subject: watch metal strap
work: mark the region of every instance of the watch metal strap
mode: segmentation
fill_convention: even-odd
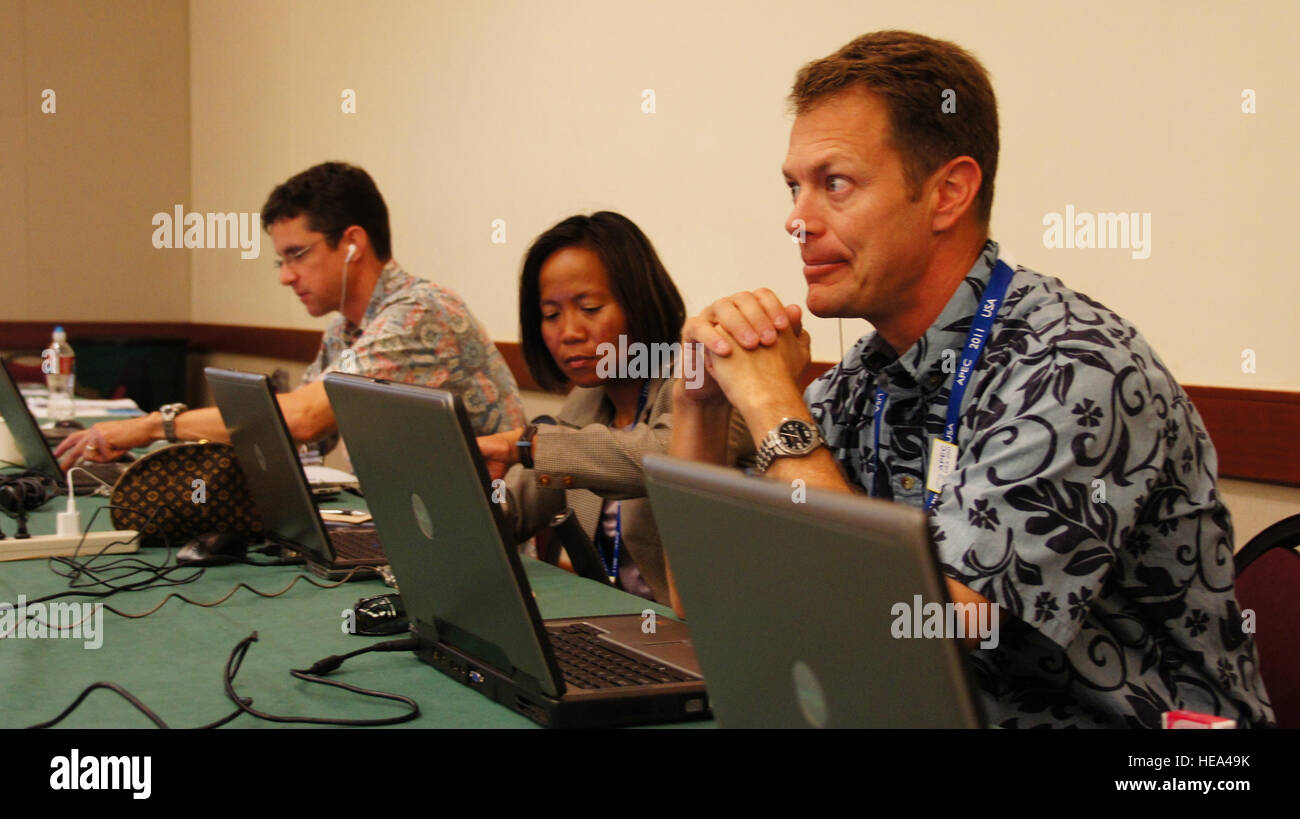
[[[159,410],[161,417],[165,439],[170,443],[177,443],[177,437],[175,427],[175,419],[176,415],[189,409],[185,404],[181,403],[165,404]]]
[[[782,419],[775,428],[769,431],[760,444],[755,456],[755,467],[757,474],[764,474],[775,459],[782,456],[806,456],[826,443],[816,425],[797,419],[787,418]],[[799,452],[791,450],[782,443],[780,435],[781,428],[789,421],[797,421],[808,426],[811,430],[814,438],[813,442],[806,450]]]
[[[772,431],[767,434],[762,441],[756,453],[755,460],[755,468],[759,474],[765,473],[777,455],[778,447],[778,440],[776,436],[776,432]]]

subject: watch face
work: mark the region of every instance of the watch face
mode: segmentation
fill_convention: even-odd
[[[783,445],[791,450],[798,451],[806,449],[812,445],[814,439],[812,430],[806,423],[796,420],[790,420],[781,424],[777,431]]]

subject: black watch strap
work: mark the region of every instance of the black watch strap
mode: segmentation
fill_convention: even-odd
[[[526,468],[530,469],[534,468],[534,439],[538,428],[536,424],[531,423],[526,425],[516,445],[520,463]]]

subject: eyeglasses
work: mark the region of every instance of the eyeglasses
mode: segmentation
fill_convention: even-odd
[[[284,258],[278,258],[272,263],[277,271],[286,265],[293,265],[300,261],[305,255],[323,240],[322,238],[300,249],[287,254]]]

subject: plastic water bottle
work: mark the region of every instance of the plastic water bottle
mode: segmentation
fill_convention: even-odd
[[[74,420],[76,416],[73,398],[75,383],[75,354],[67,339],[64,329],[60,326],[55,326],[51,344],[42,354],[42,369],[45,375],[49,395],[48,402],[48,414],[53,421]]]

